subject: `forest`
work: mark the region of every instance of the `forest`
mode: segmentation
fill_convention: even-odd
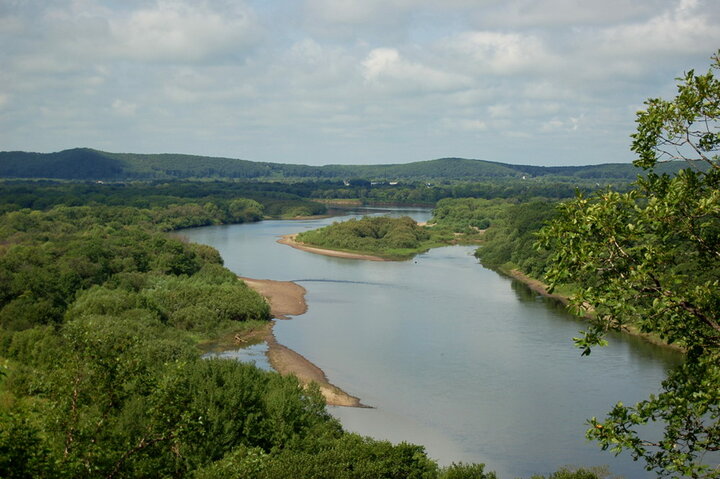
[[[314,166],[250,161],[238,159],[174,154],[148,154],[114,153],[84,148],[75,148],[54,153],[12,152],[0,152],[0,177],[89,180],[114,180],[118,181],[141,180],[214,179],[275,180],[338,180],[356,178],[383,182],[436,180],[475,181],[506,179],[528,180],[533,177],[542,181],[576,182],[581,181],[611,181],[625,183],[634,180],[637,173],[629,164],[610,164],[568,167],[550,167],[508,164],[489,161],[458,158],[446,158],[402,164],[370,165],[336,165]],[[670,173],[677,171],[677,165],[666,165],[661,168]]]
[[[0,270],[0,476],[9,478],[68,477],[354,477],[494,477],[478,465],[457,465],[442,470],[424,454],[423,447],[407,444],[394,445],[346,433],[327,413],[318,390],[302,391],[294,378],[284,378],[235,361],[200,359],[199,342],[262,326],[269,318],[268,303],[225,268],[216,250],[168,237],[163,230],[206,223],[211,208],[186,205],[147,209],[124,206],[55,206],[45,211],[25,209],[2,216]],[[263,208],[252,200],[232,200],[233,221],[255,220]]]
[[[417,444],[392,444],[347,433],[327,413],[318,390],[300,390],[297,381],[230,360],[201,360],[200,343],[264,326],[270,317],[267,303],[223,266],[218,252],[208,246],[186,243],[165,233],[179,228],[227,222],[257,221],[263,217],[264,206],[254,200],[239,198],[199,204],[186,197],[166,205],[167,196],[129,195],[116,198],[118,205],[100,206],[90,194],[86,199],[78,193],[80,185],[51,185],[60,198],[63,190],[83,206],[62,205],[59,199],[44,209],[19,208],[6,202],[0,233],[0,476],[9,478],[120,477],[219,477],[434,478],[494,478],[481,464],[457,464],[440,469]],[[48,185],[38,184],[38,192],[25,185],[28,197],[40,198]],[[154,207],[127,206],[142,198]],[[555,477],[586,477],[560,470]],[[17,202],[18,196],[3,196]]]

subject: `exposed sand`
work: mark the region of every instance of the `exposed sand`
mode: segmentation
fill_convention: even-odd
[[[271,313],[273,317],[280,319],[289,319],[288,316],[300,315],[307,312],[307,305],[304,298],[306,291],[303,287],[293,282],[287,281],[263,280],[241,277],[241,278],[247,285],[266,298],[271,308]]]
[[[278,372],[282,375],[294,374],[302,385],[306,386],[314,382],[319,386],[320,391],[328,405],[352,407],[368,407],[361,404],[358,398],[350,395],[330,383],[322,370],[301,355],[290,349],[278,343],[275,339],[274,335],[270,335],[267,341],[269,348],[267,355],[271,365]]]
[[[375,261],[388,261],[387,259],[377,256],[339,251],[309,246],[295,240],[297,234],[283,235],[277,242],[283,244],[288,245],[294,248],[304,251],[322,255],[336,257],[352,259],[357,259]]]
[[[301,355],[277,342],[270,327],[263,332],[264,338],[268,345],[268,358],[271,365],[276,371],[282,375],[294,374],[303,386],[307,386],[313,382],[317,383],[327,405],[354,407],[368,407],[361,404],[358,398],[350,395],[329,382],[323,371]],[[242,277],[241,279],[250,287],[266,298],[271,307],[271,313],[275,318],[286,319],[291,316],[304,314],[308,309],[304,298],[306,291],[303,287],[295,283],[286,281],[262,280]],[[237,337],[236,342],[241,345],[249,338]]]

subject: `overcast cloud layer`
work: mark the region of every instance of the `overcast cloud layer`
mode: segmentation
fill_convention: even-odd
[[[174,152],[304,164],[355,163],[397,163],[455,156],[521,164],[572,165],[632,161],[629,145],[636,112],[647,97],[674,95],[676,77],[690,69],[707,70],[711,56],[720,46],[720,0],[331,0],[162,0],[154,1],[46,0],[0,0],[0,150],[53,151],[79,146],[126,152]]]

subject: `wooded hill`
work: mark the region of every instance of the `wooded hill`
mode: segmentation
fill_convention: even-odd
[[[636,178],[637,170],[632,164],[612,163],[588,166],[548,167],[525,165],[516,165],[480,160],[457,158],[446,158],[402,164],[370,165],[334,165],[316,166],[250,161],[238,159],[177,154],[149,154],[113,153],[85,148],[76,148],[53,153],[11,152],[0,152],[0,177],[11,178],[44,178],[86,180],[134,180],[206,178],[256,179],[269,180],[296,179],[361,179],[382,181],[413,180],[471,180],[541,178],[555,181],[564,179],[575,180],[609,179],[629,182]],[[666,163],[659,168],[660,172],[674,173],[682,166],[676,163]]]

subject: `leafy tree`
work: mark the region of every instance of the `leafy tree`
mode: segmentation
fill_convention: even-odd
[[[459,463],[455,463],[441,470],[439,475],[439,479],[497,479],[495,472],[485,472],[485,465],[476,463],[468,464],[461,462]]]
[[[8,479],[23,479],[59,477],[58,471],[53,466],[49,449],[40,436],[40,431],[28,418],[27,411],[11,410],[0,410],[0,477]]]
[[[604,421],[591,418],[588,436],[615,453],[628,449],[635,459],[645,459],[647,469],[665,475],[711,478],[720,477],[716,451],[720,450],[720,212],[720,83],[712,71],[720,68],[720,58],[716,54],[712,70],[699,76],[692,70],[679,80],[678,93],[674,100],[649,99],[645,110],[638,113],[632,148],[638,155],[635,165],[647,171],[632,190],[623,194],[606,189],[589,198],[579,195],[576,199],[561,206],[559,218],[542,231],[540,244],[554,251],[551,269],[547,276],[552,285],[571,281],[579,286],[572,302],[577,309],[594,309],[597,319],[576,343],[589,355],[592,346],[604,344],[605,331],[623,329],[631,322],[644,331],[657,333],[668,342],[681,345],[687,352],[685,364],[672,371],[662,385],[662,392],[630,407],[618,402]],[[660,163],[671,160],[687,161],[686,167],[674,176],[657,173]],[[657,438],[642,436],[642,425],[656,421],[664,424],[664,436]]]
[[[377,217],[366,217],[359,219],[352,219],[342,222],[337,222],[325,227],[300,233],[297,237],[298,241],[316,246],[327,248],[399,257],[405,257],[428,249],[432,244],[430,233],[409,217],[393,218],[385,216]]]

